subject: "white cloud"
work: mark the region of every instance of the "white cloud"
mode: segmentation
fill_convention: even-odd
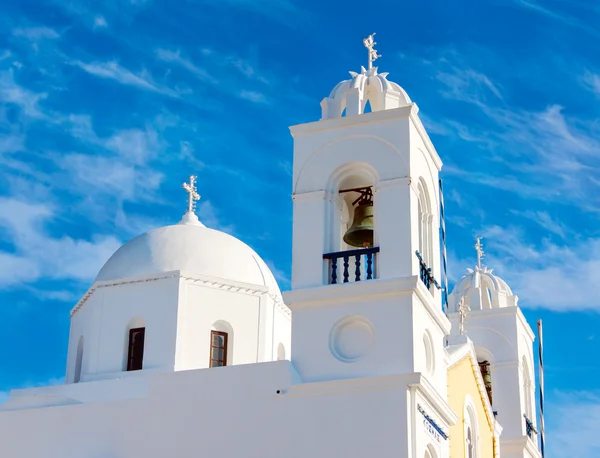
[[[121,202],[128,200],[138,202],[155,200],[154,191],[158,189],[163,179],[162,173],[145,167],[140,167],[112,157],[104,156],[93,156],[75,153],[71,153],[57,158],[57,162],[67,174],[72,190],[79,189],[82,197],[90,199],[106,197],[114,198]]]
[[[94,18],[93,29],[106,28],[108,25],[106,19],[101,15],[99,15]]]
[[[585,87],[594,93],[598,96],[600,96],[600,75],[590,72],[592,71],[587,70],[584,74],[582,78]]]
[[[569,240],[570,246],[555,244],[545,239],[539,242],[539,247],[527,242],[523,231],[514,227],[504,228],[497,226],[490,226],[482,230],[486,247],[486,264],[497,271],[508,283],[520,299],[519,305],[530,308],[545,308],[557,311],[584,310],[600,310],[600,297],[594,294],[595,285],[600,284],[600,239],[578,240]]]
[[[142,71],[139,75],[135,74],[114,61],[106,62],[98,62],[86,63],[79,61],[72,61],[71,64],[76,66],[93,75],[102,78],[110,79],[116,81],[121,84],[127,85],[173,97],[178,98],[181,94],[177,91],[165,86],[160,85],[154,82],[151,77],[146,71]]]
[[[577,457],[582,458],[595,458],[600,456],[600,443],[594,439],[600,429],[600,397],[597,393],[589,392],[559,392],[553,393],[557,399],[547,405],[546,457],[551,458]]]
[[[148,160],[155,157],[163,146],[157,132],[152,127],[148,127],[144,130],[136,129],[130,129],[118,131],[105,142],[106,147],[135,164],[146,164]]]
[[[44,93],[34,93],[15,82],[13,69],[6,71],[0,72],[0,103],[18,106],[26,116],[33,118],[44,118],[45,115],[39,106],[39,102],[48,96]]]
[[[13,245],[14,253],[0,253],[0,285],[6,287],[24,283],[35,282],[41,278],[70,279],[87,282],[93,279],[102,265],[121,244],[118,240],[111,236],[94,235],[90,240],[72,238],[66,234],[56,238],[46,231],[45,225],[59,216],[52,206],[25,202],[12,198],[0,198],[0,228],[5,233],[4,239]]]
[[[219,83],[218,81],[203,68],[199,67],[190,60],[182,57],[180,51],[173,51],[160,48],[156,52],[157,58],[165,62],[174,63],[184,68],[200,79],[213,84]]]
[[[60,38],[60,34],[50,27],[33,27],[17,28],[12,31],[13,36],[26,38],[31,41],[38,41],[44,39],[56,39]]]
[[[254,91],[242,90],[239,94],[240,97],[246,100],[257,103],[267,104],[268,102],[264,94]]]

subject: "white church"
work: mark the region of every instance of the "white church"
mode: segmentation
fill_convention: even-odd
[[[118,249],[101,269],[91,287],[72,309],[65,384],[12,391],[9,400],[0,405],[0,458],[306,458],[310,457],[385,458],[539,458],[532,333],[509,286],[481,263],[481,243],[477,243],[479,262],[458,281],[444,308],[441,258],[439,173],[443,164],[418,115],[418,107],[398,84],[388,80],[372,63],[378,57],[372,35],[365,40],[370,65],[338,84],[321,103],[322,119],[293,127],[293,252],[291,289],[282,295],[275,278],[261,257],[240,239],[201,224],[193,209],[198,195],[193,177],[184,186],[189,195],[187,211],[179,222],[141,234]]]

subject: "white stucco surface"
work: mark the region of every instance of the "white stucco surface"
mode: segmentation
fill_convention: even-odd
[[[247,245],[238,239],[226,233],[205,227],[196,220],[184,220],[180,223],[151,230],[131,240],[114,253],[99,272],[96,281],[104,281],[162,273],[177,270],[185,270],[214,277],[268,287],[275,293],[279,293],[279,288],[270,270],[262,259]]]

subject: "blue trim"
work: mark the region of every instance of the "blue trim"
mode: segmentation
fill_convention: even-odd
[[[435,421],[428,416],[420,405],[416,405],[418,410],[431,425],[440,435],[443,439],[447,440],[448,439],[448,435],[437,425]]]

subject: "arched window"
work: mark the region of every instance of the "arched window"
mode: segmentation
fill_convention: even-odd
[[[228,334],[225,332],[211,330],[211,342],[210,363],[210,367],[219,367],[228,365],[227,364]]]
[[[137,328],[129,329],[127,365],[127,371],[141,370],[143,367],[144,345],[145,339],[145,327],[141,327]]]
[[[523,356],[522,360],[523,382],[523,391],[524,409],[524,413],[531,422],[535,421],[534,420],[533,416],[533,391],[532,380],[530,372],[529,365],[525,356]]]
[[[429,375],[433,375],[435,369],[435,365],[434,352],[433,347],[432,340],[428,331],[423,334],[423,341],[425,353],[426,370]]]
[[[74,378],[74,383],[78,383],[80,381],[81,377],[83,357],[84,343],[84,337],[80,336],[77,347]]]
[[[279,343],[277,349],[277,360],[279,361],[284,360],[286,359],[286,355],[285,346],[281,343]]]
[[[233,357],[234,335],[232,326],[227,321],[219,320],[213,324],[210,336],[210,344],[209,367],[220,367],[233,364]]]
[[[433,218],[432,207],[429,194],[427,188],[423,179],[421,178],[418,183],[418,233],[419,251],[428,267],[433,268],[433,241],[432,224]]]
[[[479,458],[478,447],[478,423],[473,402],[468,397],[465,401],[464,418],[464,430],[465,452],[466,458]]]

